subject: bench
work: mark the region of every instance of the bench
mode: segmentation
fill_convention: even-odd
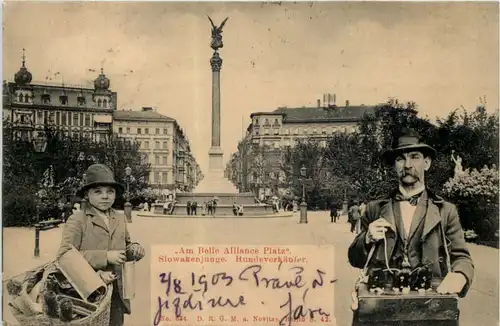
[[[41,230],[49,229],[51,228],[58,227],[63,221],[60,219],[54,219],[52,220],[40,221],[34,225],[35,227]]]

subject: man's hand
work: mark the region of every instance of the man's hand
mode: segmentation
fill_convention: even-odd
[[[130,259],[130,256],[133,260],[138,261],[142,259],[145,255],[145,250],[141,245],[137,243],[132,243],[134,244],[129,245],[127,249],[127,252]]]
[[[116,274],[112,272],[106,271],[101,271],[100,274],[100,276],[104,283],[107,285],[113,282],[116,278]]]
[[[453,294],[460,293],[463,289],[467,281],[464,275],[460,273],[453,272],[449,272],[445,277],[437,289],[437,292],[441,294]]]
[[[126,257],[125,252],[124,250],[116,250],[114,251],[107,251],[107,259],[109,264],[117,265],[121,265],[122,264],[126,261]]]
[[[370,224],[367,231],[365,240],[367,244],[374,243],[384,238],[385,234],[386,231],[388,227],[391,227],[391,225],[388,221],[383,218],[379,218],[371,223]]]

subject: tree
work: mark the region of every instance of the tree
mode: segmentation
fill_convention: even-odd
[[[125,167],[130,165],[134,179],[130,186],[131,193],[134,194],[147,186],[147,176],[151,168],[139,155],[137,143],[123,140],[117,137],[113,137],[107,142],[98,142],[82,137],[67,137],[49,126],[39,136],[46,141],[45,151],[37,153],[32,143],[19,139],[12,139],[12,126],[4,120],[4,174],[3,183],[4,189],[9,189],[4,195],[3,199],[4,209],[3,220],[6,225],[27,225],[32,223],[37,213],[41,216],[52,217],[58,201],[71,200],[81,183],[84,172],[91,164],[98,163],[106,164],[115,172],[115,179],[119,182],[124,183]],[[123,203],[120,198],[114,203],[119,206]]]

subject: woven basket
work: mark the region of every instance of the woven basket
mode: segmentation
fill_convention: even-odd
[[[74,320],[70,322],[64,322],[56,318],[51,318],[44,314],[39,314],[32,316],[28,316],[21,313],[16,309],[9,305],[12,313],[21,326],[109,326],[110,318],[111,299],[113,290],[111,283],[107,288],[107,292],[99,304],[97,310],[90,315],[84,318]],[[18,275],[5,281],[12,280],[16,280],[23,281],[26,275],[33,271],[29,271]],[[50,264],[45,264],[36,269],[42,268]]]

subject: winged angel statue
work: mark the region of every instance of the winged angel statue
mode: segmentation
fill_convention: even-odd
[[[207,16],[212,26],[212,35],[211,48],[215,51],[219,50],[218,49],[223,47],[222,36],[222,29],[228,19],[228,17],[223,21],[219,27],[217,27],[209,16]]]

